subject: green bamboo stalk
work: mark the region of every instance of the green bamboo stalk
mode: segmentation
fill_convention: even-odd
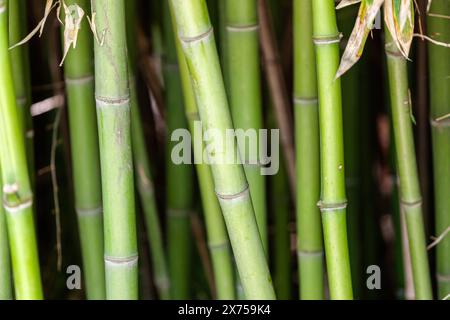
[[[6,300],[10,300],[13,298],[13,294],[11,276],[10,256],[8,240],[6,220],[5,213],[3,206],[0,206],[0,271],[0,301]],[[3,199],[3,190],[4,189],[0,188],[0,199]],[[1,171],[1,167],[0,169],[0,186],[3,186],[2,182]]]
[[[2,188],[4,193],[2,201],[6,216],[9,241],[14,279],[15,295],[17,299],[43,299],[39,268],[39,262],[33,218],[33,196],[30,185],[30,179],[28,174],[26,153],[24,132],[17,105],[13,82],[12,69],[9,55],[7,1],[0,0],[0,63],[2,70],[0,77],[0,160],[2,168]]]
[[[315,0],[312,5],[313,19],[313,38],[316,48],[319,106],[321,178],[321,199],[320,206],[322,213],[322,219],[330,295],[331,299],[353,299],[353,297],[347,238],[346,211],[347,204],[345,186],[344,154],[343,137],[341,87],[340,79],[334,79],[339,65],[339,46],[340,36],[336,23],[335,4],[333,0]]]
[[[405,214],[411,258],[415,293],[416,299],[432,299],[432,295],[424,230],[422,212],[422,203],[415,155],[409,95],[406,60],[393,41],[389,31],[386,28],[385,37],[385,41],[389,81],[395,144],[397,155],[397,165],[400,182],[400,203]]]
[[[105,267],[103,261],[104,252],[103,237],[102,194],[101,185],[100,162],[95,100],[94,94],[93,39],[87,20],[83,20],[78,36],[76,49],[70,50],[65,60],[64,68],[68,106],[68,113],[70,133],[73,177],[75,200],[75,206],[78,221],[85,281],[86,295],[89,300],[100,300],[105,299]],[[69,6],[77,4],[87,13],[90,7],[88,0],[66,0],[65,4]]]
[[[192,254],[192,242],[190,218],[193,208],[193,183],[194,179],[192,167],[186,164],[176,165],[171,158],[172,150],[178,142],[170,140],[173,130],[189,127],[185,116],[180,75],[178,67],[176,46],[172,26],[172,22],[167,0],[164,5],[164,29],[165,50],[164,69],[166,97],[168,142],[166,156],[167,180],[166,191],[168,235],[168,247],[169,267],[172,284],[172,298],[177,299],[188,299],[190,294]],[[178,187],[182,185],[182,190]]]
[[[430,81],[431,124],[432,128],[434,173],[435,207],[436,216],[435,229],[437,235],[442,234],[450,225],[450,198],[447,193],[450,189],[450,167],[448,162],[450,157],[450,119],[439,121],[436,120],[450,113],[450,89],[449,85],[450,69],[449,49],[430,43],[428,48],[429,56]],[[450,20],[433,16],[429,14],[438,14],[446,16],[450,16],[450,2],[445,0],[433,0],[428,17],[428,32],[433,39],[446,43],[450,43]],[[446,236],[436,247],[436,257],[438,292],[438,297],[443,298],[450,293],[450,237]]]
[[[247,132],[256,133],[257,141],[259,147],[259,131],[263,126],[261,92],[258,23],[257,0],[225,0],[226,18],[226,37],[228,51],[227,62],[230,93],[230,102],[232,117],[235,129],[241,129]],[[268,254],[268,239],[265,177],[261,174],[259,150],[254,154],[244,145],[239,145],[239,151],[244,162],[244,169],[249,184],[252,201],[255,212],[257,224],[266,254]]]
[[[31,100],[31,85],[29,51],[28,44],[21,45],[10,50],[10,56],[13,73],[14,84],[15,88],[17,104],[19,108],[20,118],[22,119],[25,132],[28,166],[29,166],[31,182],[33,183],[34,179],[34,163],[33,126],[30,112]],[[27,7],[26,0],[9,1],[8,7],[9,21],[9,45],[11,46],[22,40],[28,34],[27,25]]]
[[[154,282],[161,300],[168,300],[170,297],[170,283],[161,227],[156,203],[155,192],[150,167],[150,162],[147,150],[141,116],[139,106],[136,83],[137,67],[136,62],[138,57],[136,46],[137,42],[135,22],[137,18],[137,0],[126,0],[127,26],[127,38],[129,55],[129,74],[131,105],[131,123],[134,165],[136,169],[135,176],[139,196],[143,211],[145,223],[147,231],[154,277]]]
[[[227,160],[237,155],[237,148],[235,144],[235,138],[225,134],[226,130],[233,128],[229,110],[212,27],[210,22],[205,0],[171,0],[172,9],[175,17],[178,33],[189,70],[204,131],[214,128],[219,134],[211,135],[211,140],[207,147],[217,150],[214,155],[208,154],[212,161],[211,167],[216,191],[224,216],[243,287],[247,299],[274,299],[275,295],[256,221],[243,168],[240,164],[232,164]],[[235,145],[225,150],[219,150],[222,141],[227,146]]]
[[[361,134],[360,115],[361,111],[360,100],[361,83],[360,74],[360,64],[352,67],[347,73],[342,76],[342,95],[343,111],[344,133],[344,144],[346,184],[346,189],[348,202],[347,217],[349,249],[354,298],[361,299],[362,285],[366,284],[361,280],[364,275],[362,270],[361,243],[361,193],[361,167],[362,163],[361,158]],[[340,9],[338,16],[338,25],[346,38],[350,37],[358,11],[357,5]]]
[[[319,129],[317,86],[314,47],[313,40],[312,1],[294,0],[294,89],[296,148],[297,185],[306,187],[298,187],[296,204],[297,220],[297,245],[299,270],[300,298],[306,300],[323,299],[324,290],[323,285],[323,250],[321,220],[317,204],[320,198]]]
[[[214,183],[210,168],[204,163],[201,160],[203,156],[204,145],[202,140],[197,140],[196,128],[202,129],[197,126],[200,120],[196,101],[187,64],[182,49],[180,41],[176,38],[176,43],[184,100],[185,113],[189,123],[189,127],[193,141],[192,142],[194,146],[198,145],[202,148],[193,147],[194,156],[205,218],[208,243],[212,261],[216,288],[216,295],[218,300],[235,300],[234,279],[234,271],[228,237],[225,224],[219,202],[214,191]],[[174,28],[176,27],[173,21]]]
[[[125,20],[125,6],[123,0],[92,0],[92,9],[96,15],[94,21],[101,43],[95,42],[95,92],[97,108],[101,166],[104,218],[106,293],[107,299],[138,299],[138,272],[137,265],[138,261],[134,193],[130,109],[130,99],[128,79],[126,31]]]

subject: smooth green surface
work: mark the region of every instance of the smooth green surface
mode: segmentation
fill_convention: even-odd
[[[435,207],[436,222],[435,223],[435,234],[440,236],[450,225],[450,199],[449,195],[450,185],[450,167],[449,163],[450,155],[450,127],[448,119],[438,124],[432,122],[433,163],[434,175]],[[450,52],[448,48],[428,43],[429,62],[430,76],[429,74],[430,91],[431,118],[435,120],[446,115],[450,114]],[[438,297],[442,299],[450,293],[450,238],[448,235],[436,246],[436,256],[438,292]],[[428,34],[434,39],[446,43],[450,43],[450,20],[438,17],[428,16]],[[450,1],[444,0],[433,0],[430,12],[450,16]]]
[[[333,0],[316,0],[312,2],[313,22],[313,36],[315,40],[319,104],[321,179],[321,200],[322,220],[330,297],[334,300],[344,300],[353,298],[347,236],[346,215],[346,200],[344,158],[343,131],[341,88],[340,79],[334,79],[339,65],[339,35],[336,23],[335,4]]]
[[[13,298],[12,283],[12,278],[10,256],[8,239],[5,212],[2,205],[0,207],[0,271],[0,301],[6,300],[10,300]],[[3,199],[3,190],[4,189],[0,188],[0,199]],[[3,186],[2,182],[1,173],[1,167],[0,169],[0,186]]]
[[[231,137],[224,134],[226,130],[233,127],[225,90],[216,47],[205,1],[201,0],[171,0],[172,8],[176,21],[178,33],[189,70],[204,131],[214,128],[220,133],[212,136],[209,142],[209,148],[215,149],[214,156],[215,163],[211,165],[215,188],[224,216],[243,287],[247,299],[274,299],[275,295],[262,243],[260,238],[243,166],[239,164],[226,163],[229,158],[237,154],[237,147],[220,150],[221,142],[224,138],[224,145],[232,145]]]
[[[193,148],[194,156],[205,218],[206,228],[213,269],[216,288],[216,295],[218,300],[231,300],[235,298],[234,279],[234,271],[229,241],[223,216],[216,194],[214,192],[214,183],[210,167],[201,161],[203,155],[204,145],[202,140],[196,141],[196,121],[200,121],[196,101],[186,61],[182,50],[180,41],[176,38],[176,43],[184,100],[185,113],[188,120],[191,134],[193,138]],[[198,143],[199,149],[195,147]]]
[[[297,186],[296,210],[297,214],[297,243],[299,271],[299,292],[301,300],[323,299],[324,292],[323,281],[324,277],[322,231],[319,209],[317,205],[320,198],[320,162],[319,139],[319,125],[317,91],[317,86],[314,45],[312,39],[313,32],[312,27],[312,1],[294,0],[294,99],[296,150]]]
[[[252,130],[256,133],[258,149],[255,149],[256,154],[252,154],[250,150],[243,145],[239,146],[241,159],[244,163],[244,169],[250,188],[250,192],[260,234],[266,254],[268,255],[268,242],[265,176],[261,174],[259,145],[259,131],[263,126],[261,90],[261,78],[257,10],[257,0],[225,0],[226,20],[227,61],[226,65],[228,74],[231,113],[235,129]]]
[[[192,251],[191,221],[190,217],[193,209],[194,172],[192,166],[187,164],[176,165],[171,158],[172,150],[179,141],[171,141],[171,136],[174,130],[187,128],[188,124],[185,115],[181,81],[177,59],[177,54],[174,35],[172,29],[172,22],[167,0],[164,6],[164,56],[165,100],[167,111],[167,120],[168,140],[166,154],[167,181],[166,188],[168,239],[169,270],[172,283],[172,298],[177,299],[189,299],[191,291]]]
[[[405,215],[411,259],[415,294],[415,298],[419,300],[428,299],[432,299],[432,294],[422,213],[422,202],[420,190],[414,145],[414,141],[408,87],[407,68],[406,61],[394,43],[390,34],[386,27],[386,50],[390,92],[390,96],[396,153],[397,165],[400,186],[399,190],[400,202]]]
[[[104,261],[102,196],[97,124],[96,119],[96,109],[94,93],[94,65],[93,38],[87,20],[83,20],[79,34],[76,48],[70,50],[66,58],[64,66],[68,107],[72,162],[76,212],[77,213],[83,263],[84,286],[86,291],[86,297],[91,300],[105,299],[105,270]],[[78,4],[85,12],[90,13],[89,0],[65,0],[67,6]]]
[[[165,300],[170,299],[170,281],[168,273],[167,263],[160,220],[158,214],[154,187],[150,167],[150,162],[145,140],[144,130],[139,107],[139,101],[137,93],[136,82],[137,67],[136,62],[138,58],[137,53],[137,32],[136,28],[127,28],[127,34],[129,66],[129,72],[131,103],[131,121],[133,152],[133,159],[135,167],[135,178],[140,200],[142,206],[150,250],[150,254],[155,285],[160,299]],[[137,17],[137,0],[126,0],[127,25],[133,25]]]
[[[92,0],[92,8],[96,13],[95,25],[100,35],[104,32],[105,36],[102,45],[95,41],[95,93],[97,104],[97,109],[101,166],[104,218],[106,289],[107,299],[138,299],[138,262],[135,208],[130,111],[130,99],[128,79],[128,67],[124,0]]]
[[[33,299],[42,299],[43,296],[39,268],[39,262],[33,218],[33,196],[30,185],[30,180],[28,172],[24,131],[22,121],[18,110],[13,82],[13,72],[10,60],[8,46],[8,21],[6,1],[0,0],[0,64],[2,68],[0,75],[0,160],[2,167],[2,187],[4,194],[2,201],[6,214],[8,232],[14,281],[15,295],[16,299],[24,300]]]

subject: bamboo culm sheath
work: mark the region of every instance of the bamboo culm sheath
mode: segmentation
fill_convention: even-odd
[[[205,218],[207,235],[213,268],[217,299],[222,300],[231,300],[235,299],[234,281],[234,271],[233,264],[229,242],[225,224],[219,202],[214,191],[214,184],[211,170],[208,165],[199,161],[195,161],[200,190]],[[176,39],[176,46],[178,57],[181,80],[183,91],[185,112],[189,123],[191,135],[195,140],[195,122],[200,120],[197,106],[189,72],[179,39]],[[202,158],[204,149],[203,141],[196,141],[192,141],[194,146],[198,143],[202,144],[200,150],[193,148],[194,155],[194,159]],[[174,21],[173,28],[176,28]]]
[[[400,198],[400,204],[404,213],[407,229],[413,275],[415,297],[420,300],[427,299],[432,299],[432,293],[429,270],[425,236],[422,213],[422,203],[415,154],[411,115],[411,106],[409,100],[409,95],[406,60],[393,41],[389,32],[386,27],[385,37],[386,37],[385,51],[386,50],[393,124],[396,151],[397,166],[400,184],[399,190]]]
[[[100,166],[100,162],[94,88],[93,51],[93,37],[86,20],[84,20],[78,35],[77,45],[75,49],[70,50],[65,60],[64,69],[67,95],[69,123],[71,143],[71,149],[76,212],[77,214],[82,253],[86,295],[89,300],[105,299],[105,268],[103,260],[104,254],[102,197]],[[84,11],[89,12],[90,4],[88,0],[65,0],[67,6],[78,4]]]
[[[259,51],[258,21],[257,0],[242,1],[238,0],[225,0],[226,21],[227,61],[230,97],[231,112],[235,129],[252,130],[258,131],[263,128],[261,85],[260,81],[261,77]],[[267,255],[268,253],[268,242],[265,176],[261,175],[261,162],[259,149],[254,154],[243,145],[239,145],[239,149],[244,165],[245,174],[249,183],[250,192],[260,235]]]
[[[297,188],[297,240],[299,271],[300,299],[308,300],[313,299],[323,299],[323,255],[322,232],[319,209],[317,205],[320,198],[320,177],[319,124],[314,45],[312,39],[312,1],[294,0],[294,7],[294,90],[296,153],[297,186],[309,186]]]
[[[3,198],[2,203],[6,216],[7,226],[13,273],[15,293],[15,298],[31,300],[43,298],[39,266],[39,261],[33,216],[33,199],[27,162],[25,142],[25,132],[20,114],[18,110],[14,86],[12,66],[10,62],[7,7],[7,1],[0,0],[0,64],[2,68],[0,75],[0,161],[1,165]]]
[[[335,2],[331,0],[314,0],[312,4],[313,22],[313,40],[315,45],[318,86],[319,108],[320,145],[321,183],[321,200],[319,204],[322,214],[322,220],[330,296],[334,300],[342,300],[353,299],[352,285],[350,267],[347,236],[346,213],[347,203],[345,186],[344,156],[341,89],[340,79],[334,79],[339,65],[339,48],[340,36],[336,23]]]
[[[450,119],[438,121],[438,119],[450,114],[450,84],[449,80],[450,74],[450,60],[448,57],[449,49],[444,47],[429,43],[428,48],[429,55],[430,81],[431,124],[432,130],[434,180],[435,200],[435,212],[436,216],[435,227],[435,233],[440,236],[450,225],[450,198],[448,195],[450,188],[450,167],[449,163],[450,155]],[[436,247],[436,260],[437,272],[436,276],[438,287],[438,296],[441,300],[450,293],[450,237],[447,235]],[[434,16],[428,15],[428,33],[436,40],[446,43],[450,43],[450,20]],[[437,13],[446,16],[450,16],[450,2],[445,0],[433,0],[429,13]]]
[[[245,293],[246,299],[274,299],[275,295],[262,243],[260,237],[250,196],[248,185],[242,165],[238,164],[230,164],[226,160],[237,154],[237,146],[229,150],[215,153],[216,160],[211,166],[217,196],[223,212],[239,273]],[[178,33],[189,70],[204,131],[214,128],[219,131],[221,135],[214,135],[210,141],[212,148],[219,148],[222,137],[226,139],[225,130],[233,128],[212,28],[210,21],[206,4],[204,0],[170,0],[177,27]],[[227,141],[228,145],[236,145],[231,141]]]
[[[102,181],[102,188],[104,217],[105,261],[106,295],[107,299],[138,299],[138,259],[134,191],[134,185],[131,132],[130,101],[125,16],[125,6],[123,0],[92,0],[92,9],[96,14],[94,22],[99,34],[105,34],[101,44],[95,41],[95,92],[97,111]]]

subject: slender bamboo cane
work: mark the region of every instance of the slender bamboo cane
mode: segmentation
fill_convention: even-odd
[[[104,252],[103,237],[102,197],[97,123],[96,118],[96,110],[94,94],[93,45],[93,38],[88,23],[84,20],[79,31],[76,49],[70,50],[65,60],[64,68],[68,106],[74,188],[75,198],[75,205],[77,214],[81,244],[81,250],[83,259],[86,294],[88,299],[98,300],[106,298],[105,289],[105,267],[103,261]],[[85,11],[89,11],[89,0],[66,0],[65,4],[69,6],[77,4]]]
[[[219,202],[214,191],[214,184],[211,170],[208,165],[200,161],[203,156],[204,147],[203,140],[197,140],[196,127],[201,132],[201,127],[198,127],[200,119],[189,72],[179,39],[176,39],[178,57],[184,100],[185,111],[194,145],[193,150],[203,207],[205,218],[208,241],[213,267],[218,300],[231,300],[235,298],[234,281],[234,270],[227,232]],[[201,148],[195,148],[198,144]],[[175,29],[175,23],[173,23]]]
[[[297,185],[306,187],[297,187],[297,199],[296,203],[297,219],[297,245],[299,270],[300,298],[305,300],[314,299],[323,299],[324,290],[323,285],[323,250],[321,220],[317,204],[320,198],[319,131],[318,103],[317,94],[317,85],[312,27],[312,1],[294,0],[294,71],[294,101],[295,109]]]
[[[148,156],[140,111],[136,85],[137,65],[136,67],[137,56],[136,47],[137,41],[135,24],[137,9],[137,0],[126,0],[127,24],[127,37],[129,56],[129,73],[131,104],[131,121],[133,152],[134,163],[136,170],[135,175],[136,183],[139,194],[144,216],[145,223],[147,230],[154,276],[154,282],[161,300],[168,300],[170,297],[170,283],[167,266],[167,260],[165,255],[163,238],[160,221],[157,208],[154,187],[150,167],[150,161]]]
[[[42,299],[42,292],[39,268],[39,263],[33,217],[33,198],[27,166],[24,131],[17,106],[13,82],[12,69],[9,55],[7,1],[0,0],[0,63],[2,70],[0,77],[0,160],[2,168],[3,194],[2,202],[6,216],[13,271],[16,299]]]
[[[316,49],[316,53],[318,84],[319,108],[321,169],[321,197],[320,208],[322,212],[322,219],[330,295],[331,299],[353,299],[347,237],[346,212],[347,203],[345,188],[345,179],[341,90],[340,79],[335,79],[336,72],[339,64],[339,47],[340,35],[337,28],[334,0],[315,0],[312,5],[313,19],[313,39]]]
[[[219,62],[213,31],[209,18],[205,0],[171,0],[171,4],[177,26],[178,36],[181,42],[190,74],[204,131],[215,129],[218,134],[211,135],[209,143],[206,147],[216,150],[213,154],[209,153],[215,188],[224,216],[246,298],[251,299],[274,299],[275,296],[270,275],[258,230],[243,167],[238,163],[231,164],[228,160],[238,154],[234,136],[226,135],[226,130],[233,128],[222,77]],[[220,146],[233,146],[225,149]]]
[[[16,47],[10,51],[11,62],[13,71],[13,76],[16,95],[17,104],[19,108],[20,117],[23,122],[23,127],[25,131],[27,154],[27,159],[30,172],[31,183],[34,179],[34,157],[33,134],[33,126],[30,112],[31,100],[31,87],[29,53],[28,44],[23,45]],[[9,45],[11,46],[22,40],[27,35],[27,5],[25,0],[9,1],[8,7],[9,19]]]
[[[397,155],[397,165],[400,182],[400,202],[405,215],[405,219],[407,227],[409,246],[411,253],[411,258],[416,299],[431,299],[432,295],[427,254],[425,244],[425,238],[421,206],[422,204],[415,156],[409,96],[406,60],[393,41],[389,32],[386,27],[385,37],[387,62],[388,68],[390,92],[395,144]]]
[[[250,138],[253,133],[259,149],[259,131],[263,126],[261,92],[260,77],[261,79],[259,51],[257,0],[225,0],[227,44],[228,50],[227,60],[230,95],[230,103],[232,116],[235,129],[241,129],[249,133]],[[259,150],[255,150],[257,154],[252,154],[252,145],[249,149],[244,145],[240,145],[239,150],[244,163],[244,169],[249,184],[252,201],[260,234],[266,254],[268,255],[268,239],[265,177],[261,174]]]
[[[166,93],[168,140],[166,156],[167,180],[166,190],[167,198],[168,250],[170,275],[172,283],[172,298],[177,299],[189,299],[190,290],[192,242],[190,219],[193,207],[193,171],[191,166],[187,164],[176,165],[171,158],[171,153],[177,142],[171,139],[172,132],[178,129],[186,128],[188,126],[184,111],[181,81],[178,67],[175,40],[172,28],[172,22],[167,0],[164,4],[164,24],[165,56],[164,70]],[[178,189],[180,185],[184,185],[182,189]]]
[[[0,206],[0,271],[0,301],[7,300],[11,300],[13,297],[11,275],[10,256],[8,239],[5,212],[3,206]],[[0,199],[3,199],[3,191],[0,187]],[[2,182],[1,171],[1,167],[0,169],[0,186],[3,186]]]
[[[438,119],[450,113],[450,88],[449,84],[450,68],[449,49],[430,43],[428,49],[429,55],[430,81],[431,120],[433,143],[434,181],[436,222],[435,231],[437,235],[442,234],[450,225],[450,198],[448,195],[450,188],[450,167],[449,163],[450,155],[450,119],[438,121]],[[431,37],[436,40],[447,43],[450,43],[450,20],[434,16],[431,14],[438,14],[446,16],[450,16],[450,2],[445,0],[433,0],[428,17],[428,30]],[[436,255],[438,294],[439,298],[443,298],[450,293],[450,237],[446,236],[436,247]]]
[[[92,0],[92,8],[95,15],[94,23],[98,32],[101,43],[95,42],[95,70],[96,98],[100,147],[104,217],[106,293],[108,299],[138,299],[137,268],[138,259],[135,212],[130,114],[130,100],[128,80],[126,31],[125,20],[125,8],[123,0]]]

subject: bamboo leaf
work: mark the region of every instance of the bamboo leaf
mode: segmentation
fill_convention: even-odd
[[[338,5],[337,4],[336,9],[341,9],[348,6],[361,2],[361,0],[343,0],[341,1],[340,1]]]
[[[403,56],[404,56],[407,60],[414,34],[414,11],[413,0],[385,0],[384,8],[385,22],[388,30],[392,36],[394,42]]]
[[[367,37],[372,29],[373,23],[384,0],[363,0],[361,3],[357,19],[353,30],[344,53],[338,70],[336,76],[338,78],[351,68],[361,57]]]

